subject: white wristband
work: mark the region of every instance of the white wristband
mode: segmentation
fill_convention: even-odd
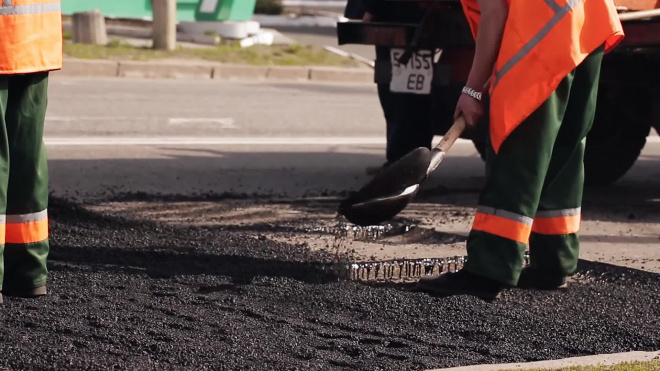
[[[480,92],[478,92],[473,89],[466,86],[462,89],[462,93],[465,94],[466,94],[475,99],[479,101],[483,100],[482,99],[482,93]]]

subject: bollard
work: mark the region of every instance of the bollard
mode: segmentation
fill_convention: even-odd
[[[176,0],[153,0],[153,49],[173,51],[176,47],[176,36],[177,7]]]
[[[74,13],[72,21],[73,25],[72,39],[74,43],[101,45],[105,45],[108,43],[104,16],[100,11],[95,10],[90,12]]]

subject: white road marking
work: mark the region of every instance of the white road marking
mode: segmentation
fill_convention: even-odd
[[[46,137],[44,140],[47,146],[147,146],[186,145],[190,146],[213,145],[224,145],[228,146],[243,145],[297,146],[302,145],[314,146],[343,145],[385,145],[387,140],[383,137]],[[660,143],[660,136],[650,136],[646,138],[648,144],[655,144]],[[470,140],[460,139],[456,141],[456,145],[473,144]],[[434,144],[438,142],[439,138],[435,138]]]
[[[122,122],[126,121],[135,122],[158,122],[165,121],[169,125],[178,125],[182,126],[189,125],[197,125],[201,124],[213,126],[215,128],[221,128],[231,129],[236,128],[235,121],[233,118],[229,117],[211,118],[173,117],[146,117],[124,116],[49,116],[45,118],[47,122]]]
[[[158,118],[141,117],[119,116],[46,116],[46,122],[70,122],[93,121],[125,121],[132,120],[136,121],[153,120]]]
[[[48,137],[44,139],[47,146],[138,146],[161,145],[268,145],[287,146],[310,145],[386,145],[386,140],[382,137],[206,137],[124,137],[77,137],[73,138],[61,137]],[[471,144],[471,141],[460,139],[455,144]]]
[[[168,125],[179,125],[183,126],[193,124],[204,124],[212,126],[215,128],[222,128],[231,129],[236,128],[235,122],[233,118],[228,117],[226,118],[168,118]]]

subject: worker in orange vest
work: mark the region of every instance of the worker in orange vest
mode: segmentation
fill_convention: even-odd
[[[624,36],[613,0],[461,0],[476,41],[476,53],[468,80],[456,107],[456,116],[463,115],[469,127],[473,127],[483,118],[488,121],[490,135],[486,182],[467,243],[468,260],[462,270],[437,277],[419,280],[418,289],[442,295],[468,294],[490,300],[498,297],[503,288],[514,286],[539,289],[560,289],[566,287],[566,278],[576,272],[579,250],[578,233],[580,226],[583,188],[585,139],[592,125],[595,111],[601,62],[604,54],[613,48]],[[524,254],[529,244],[531,265],[522,270]]]
[[[43,131],[47,104],[48,72],[62,67],[62,32],[60,2],[56,0],[1,0],[0,7],[0,207],[2,207],[0,233],[0,303],[3,296],[36,297],[46,294],[47,269],[46,262],[49,251],[47,206],[48,202],[48,177],[46,153],[43,141]]]

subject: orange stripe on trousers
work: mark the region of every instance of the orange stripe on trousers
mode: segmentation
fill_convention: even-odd
[[[44,241],[48,239],[49,235],[49,226],[48,219],[42,219],[44,220],[24,223],[6,223],[6,243],[17,244],[26,244]]]
[[[531,230],[531,226],[505,218],[497,216],[480,213],[477,213],[474,220],[473,229],[488,233],[509,239],[525,244],[528,243]]]
[[[572,216],[559,217],[545,218],[535,218],[532,230],[535,233],[547,235],[558,235],[573,234],[579,232],[581,221],[581,215],[576,215]]]

